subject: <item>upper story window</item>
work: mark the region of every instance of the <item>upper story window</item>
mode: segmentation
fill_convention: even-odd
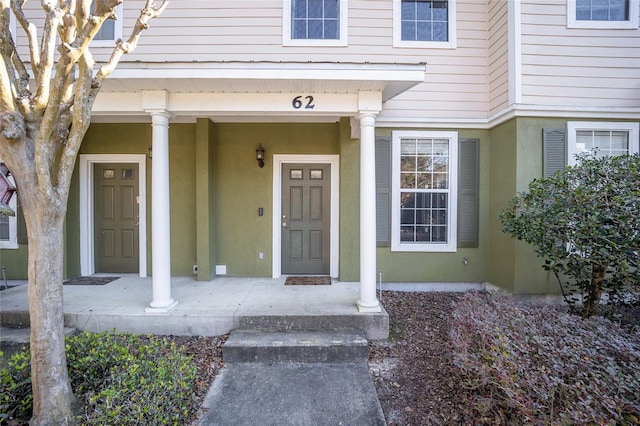
[[[394,32],[394,47],[405,47],[456,48],[456,23],[455,19],[456,11],[456,0],[394,0],[393,4]]]
[[[424,251],[449,252],[456,251],[457,213],[458,136],[456,132],[429,132],[395,131],[392,137],[392,174],[391,245],[393,251]]]
[[[583,152],[587,152],[597,149],[597,156],[612,156],[630,154],[634,154],[639,152],[639,123],[623,122],[567,122],[568,138],[568,164],[575,165],[576,161],[575,155]]]
[[[116,9],[116,13],[119,19],[117,20],[109,19],[105,21],[96,35],[92,44],[95,46],[107,46],[109,47],[114,46],[114,42],[122,37],[123,29],[122,20],[123,6],[121,3]],[[93,3],[92,5],[92,11],[93,9]]]
[[[639,4],[639,0],[568,0],[567,5],[568,9],[567,18],[567,25],[571,28],[581,28],[630,29],[638,27]]]
[[[284,0],[283,7],[284,12],[283,45],[289,45],[347,46],[347,0]]]

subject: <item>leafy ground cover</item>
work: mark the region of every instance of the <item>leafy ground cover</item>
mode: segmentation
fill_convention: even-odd
[[[582,319],[562,306],[535,303],[501,295],[483,293],[451,294],[425,293],[390,293],[383,294],[383,303],[390,316],[392,339],[388,342],[371,344],[370,365],[383,409],[389,425],[489,424],[494,425],[636,424],[640,424],[640,330],[631,326],[624,327],[603,318]]]
[[[516,298],[486,293],[425,293],[383,292],[382,303],[390,316],[391,335],[389,341],[370,343],[370,370],[389,426],[480,424],[503,425],[640,424],[640,326],[626,326],[601,318],[581,319],[579,315],[570,314],[566,307],[525,302]],[[177,360],[178,373],[164,370],[161,374],[189,378],[190,387],[162,391],[166,408],[177,407],[180,414],[169,424],[194,425],[205,395],[222,365],[221,347],[227,337],[167,337],[153,338],[152,348],[141,348],[149,343],[148,337],[129,335],[115,339],[128,348],[104,357],[105,343],[86,342],[77,345],[76,355],[70,355],[71,374],[76,396],[95,405],[85,405],[84,423],[91,424],[92,419],[108,419],[110,411],[99,405],[100,398],[147,399],[154,393],[138,394],[122,386],[106,393],[89,389],[107,375],[99,372],[101,363],[91,360],[128,359],[131,354],[144,354],[147,360],[159,355]],[[151,380],[152,365],[135,361],[139,366],[134,378],[118,377],[119,383]],[[623,317],[637,324],[640,315],[637,307],[627,309]],[[19,425],[28,423],[27,414],[19,418],[0,420],[0,424]],[[9,392],[3,375],[0,385],[0,397],[5,398]],[[18,368],[25,373],[27,358],[17,358]],[[27,393],[19,390],[16,394],[22,400]],[[128,408],[145,406],[128,402]]]

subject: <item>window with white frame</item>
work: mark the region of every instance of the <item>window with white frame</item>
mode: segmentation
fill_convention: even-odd
[[[456,48],[456,0],[393,0],[394,42],[394,47],[419,47]]]
[[[451,252],[456,250],[457,192],[458,138],[457,132],[427,132],[397,131],[392,134],[392,230],[391,241],[392,251],[424,251]]]
[[[571,28],[586,28],[625,29],[638,28],[639,4],[639,0],[567,0],[567,26]]]
[[[289,45],[347,46],[347,0],[283,0],[284,17],[283,22],[283,45]]]
[[[123,28],[122,19],[123,7],[122,3],[116,7],[116,14],[119,20],[109,19],[106,20],[96,35],[92,43],[95,46],[114,46],[114,41],[122,38]],[[93,2],[92,4],[92,12],[93,10]]]
[[[575,165],[576,161],[575,156],[580,153],[597,150],[597,156],[610,156],[630,154],[634,154],[639,152],[639,130],[640,124],[631,122],[568,122],[567,126],[568,134],[568,165]]]
[[[12,216],[0,215],[0,249],[17,249],[18,247],[17,216]],[[17,212],[17,194],[14,194],[9,203],[9,206],[14,213]],[[14,184],[12,176],[8,176],[8,180],[13,184]]]

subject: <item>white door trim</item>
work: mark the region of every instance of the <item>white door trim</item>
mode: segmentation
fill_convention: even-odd
[[[277,154],[273,156],[273,199],[272,203],[273,219],[273,239],[272,256],[273,260],[272,273],[273,278],[279,278],[281,275],[281,242],[282,188],[282,165],[286,163],[315,163],[330,164],[331,174],[330,245],[330,276],[337,279],[339,272],[339,179],[339,155],[283,155]]]
[[[80,272],[82,276],[92,275],[95,271],[94,236],[94,180],[93,171],[95,163],[137,163],[139,175],[139,277],[147,277],[147,253],[146,206],[146,155],[142,154],[80,154],[79,159],[79,167],[80,189],[79,200],[80,234]]]

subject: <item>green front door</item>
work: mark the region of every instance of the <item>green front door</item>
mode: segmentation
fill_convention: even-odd
[[[282,233],[281,237],[282,251],[282,274],[329,274],[330,270],[330,164],[284,164],[282,172]]]
[[[139,273],[138,190],[139,185],[138,164],[115,163],[113,164],[95,164],[94,169],[94,211],[95,271],[110,273]]]

